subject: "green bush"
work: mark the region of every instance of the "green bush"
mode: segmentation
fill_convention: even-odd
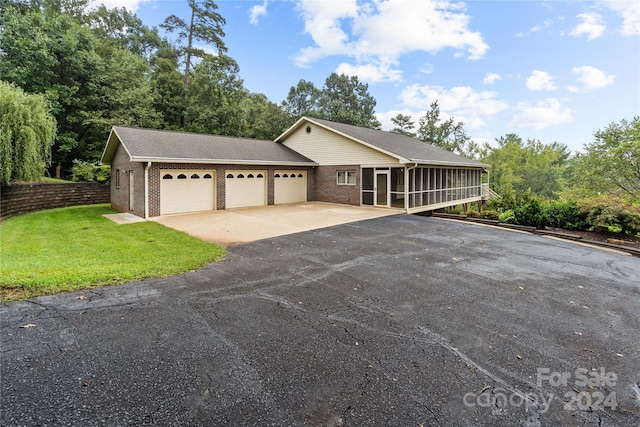
[[[547,213],[541,203],[536,199],[531,199],[513,212],[516,218],[516,222],[521,225],[528,225],[537,228],[544,228],[544,225],[547,221]]]
[[[503,193],[500,198],[489,200],[485,205],[486,209],[492,211],[505,212],[503,211],[511,210],[515,211],[521,208],[532,200],[535,199],[540,200],[540,198],[534,195],[530,190],[525,192],[519,192],[510,190]]]
[[[477,211],[470,209],[472,210],[470,210],[466,212],[466,216],[469,218],[481,218],[480,214],[481,213]]]
[[[640,207],[615,196],[600,196],[595,198],[582,200],[578,203],[579,210],[586,215],[586,222],[593,227],[603,227],[608,228],[612,227],[619,228],[621,233],[634,235],[640,232]]]
[[[454,206],[448,207],[445,208],[445,213],[452,214],[461,214],[462,212],[462,208],[458,205]]]
[[[516,224],[516,219],[514,211],[510,209],[503,211],[500,215],[499,214],[498,220],[503,223],[512,224]]]
[[[492,210],[501,212],[509,210],[513,210],[517,208],[516,193],[512,190],[506,190],[502,193],[500,198],[495,198],[490,200],[485,203],[485,209]]]
[[[539,228],[544,228],[544,226],[547,221],[547,215],[545,209],[538,199],[532,198],[518,208],[514,210],[514,214],[517,224]]]
[[[477,218],[482,219],[497,220],[499,219],[499,215],[496,211],[486,210],[482,212],[479,212],[475,210],[471,209],[466,214],[468,218]]]
[[[587,221],[587,214],[579,209],[576,201],[552,201],[548,206],[546,210],[547,216],[547,221],[545,225],[556,228],[561,228],[569,230],[585,230],[589,228]]]
[[[479,212],[479,217],[483,219],[494,220],[499,220],[499,216],[498,212],[491,210],[486,210],[480,213]]]
[[[82,161],[76,161],[72,169],[72,175],[71,180],[75,182],[96,182],[106,184],[110,183],[111,170],[109,165],[98,165]]]

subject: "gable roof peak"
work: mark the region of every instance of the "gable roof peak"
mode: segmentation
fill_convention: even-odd
[[[480,162],[454,153],[429,143],[404,135],[387,131],[362,127],[318,118],[303,116],[290,128],[275,140],[280,142],[305,122],[316,124],[334,132],[389,155],[398,158],[403,162],[442,165],[478,167],[489,167],[489,165]]]

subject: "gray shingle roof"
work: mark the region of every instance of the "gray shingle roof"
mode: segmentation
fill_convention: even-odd
[[[428,143],[403,135],[390,132],[366,128],[314,118],[304,118],[307,120],[324,126],[383,150],[409,160],[410,162],[430,164],[445,164],[481,167],[486,167],[487,165],[477,161],[469,159]]]
[[[132,161],[203,163],[242,163],[288,165],[302,164],[311,166],[315,163],[291,149],[279,143],[272,141],[170,131],[114,126],[112,130],[117,136],[131,157]],[[102,157],[102,163],[109,163],[115,153],[116,144],[110,137]]]

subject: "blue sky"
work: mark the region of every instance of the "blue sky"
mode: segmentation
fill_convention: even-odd
[[[466,123],[465,128],[474,139],[491,141],[508,133],[516,133],[524,139],[535,138],[545,143],[560,142],[577,151],[592,140],[593,132],[621,119],[640,115],[640,1],[471,1],[461,2],[414,0],[231,1],[219,0],[219,11],[227,20],[225,41],[229,55],[237,61],[247,90],[266,94],[271,101],[279,103],[286,98],[289,89],[301,79],[310,80],[319,88],[333,71],[356,75],[369,85],[369,91],[377,100],[376,112],[385,129],[392,129],[390,118],[399,113],[410,114],[416,123],[434,100],[438,100],[444,117],[452,116]],[[106,0],[107,7],[124,6],[135,12],[147,26],[158,26],[170,13],[189,19],[189,10],[185,1],[131,0]]]

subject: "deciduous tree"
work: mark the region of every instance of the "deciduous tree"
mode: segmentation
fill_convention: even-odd
[[[528,140],[525,144],[517,134],[508,134],[496,139],[497,147],[489,147],[488,154],[481,159],[492,166],[490,170],[491,184],[492,188],[500,194],[515,192],[524,193],[529,191],[535,195],[550,198],[556,198],[563,187],[563,173],[566,168],[570,152],[566,146],[558,143],[544,144],[537,140]]]
[[[300,80],[296,86],[290,88],[287,98],[282,104],[285,110],[296,120],[303,116],[317,117],[337,122],[372,128],[380,128],[381,124],[375,116],[376,99],[368,92],[368,85],[359,81],[358,77],[342,74],[332,73],[325,81],[323,88],[319,91],[312,82]]]
[[[232,136],[242,136],[243,122],[242,103],[248,93],[243,86],[243,81],[240,77],[238,64],[230,57],[223,55],[205,57],[194,69],[191,82],[188,87],[188,99],[185,128],[190,131]]]
[[[320,111],[325,118],[332,121],[370,128],[380,128],[381,124],[375,117],[375,113],[376,99],[368,92],[368,84],[360,82],[357,76],[349,76],[342,74],[332,73],[326,80],[318,103]]]
[[[42,177],[46,167],[51,161],[51,150],[56,134],[56,123],[49,111],[47,103],[44,97],[40,95],[30,94],[5,82],[0,81],[0,181],[6,183],[15,180],[27,181],[36,180]]]
[[[129,44],[124,39],[112,40],[111,32],[117,32],[113,23],[107,26],[111,30],[103,32],[101,38],[96,35],[99,31],[87,23],[88,17],[82,15],[82,1],[68,0],[47,0],[43,7],[37,6],[26,8],[7,7],[0,16],[0,49],[3,53],[0,57],[0,76],[30,93],[44,94],[48,100],[58,124],[58,131],[52,154],[53,162],[64,172],[69,171],[75,160],[97,161],[102,151],[109,126],[113,124],[127,124],[141,126],[156,126],[159,122],[152,100],[147,79],[149,71],[148,63],[139,53],[128,50]]]
[[[313,83],[303,79],[299,81],[297,85],[290,88],[287,98],[282,103],[284,109],[294,120],[298,120],[300,117],[305,116],[319,117],[323,116],[320,112],[318,103],[321,95],[321,91],[315,87]]]
[[[585,153],[578,155],[573,165],[572,176],[574,191],[585,197],[595,196],[601,193],[606,193],[624,198],[635,203],[640,203],[640,116],[636,116],[630,121],[625,119],[610,124],[605,128],[594,133],[594,141],[585,145]]]
[[[166,129],[171,129],[176,130],[181,128],[181,122],[186,109],[185,90],[182,74],[178,71],[179,61],[178,62],[179,53],[172,46],[168,45],[159,50],[152,56],[151,60],[152,74],[151,72],[150,82],[153,99],[154,107],[163,117],[162,127]]]
[[[272,140],[276,138],[290,126],[293,122],[290,115],[280,106],[269,101],[264,94],[251,93],[244,98],[241,104],[244,121],[244,129],[241,136],[252,138]]]

